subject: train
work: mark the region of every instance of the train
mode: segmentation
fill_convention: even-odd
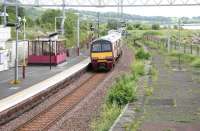
[[[120,32],[114,31],[110,31],[108,34],[108,35],[101,37],[93,41],[92,42],[90,47],[90,51],[91,65],[93,70],[97,70],[102,67],[107,69],[109,70],[113,69],[116,63],[118,58],[122,55],[122,36]]]

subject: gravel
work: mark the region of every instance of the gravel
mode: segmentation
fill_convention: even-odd
[[[125,73],[130,71],[130,66],[133,61],[133,57],[132,50],[127,48],[128,47],[124,47],[123,52],[123,54],[119,61],[114,70],[108,73],[106,77],[98,87],[94,90],[73,109],[64,116],[53,126],[49,129],[53,131],[57,130],[70,131],[86,131],[90,130],[90,124],[92,119],[96,117],[98,117],[101,107],[103,103],[104,99],[107,89],[111,86],[115,79],[117,77],[121,74]],[[47,99],[43,102],[29,111],[25,113],[19,117],[0,127],[0,131],[11,131],[15,129],[15,128],[29,120],[54,103],[60,99],[68,94],[92,76],[92,72],[88,72],[84,74],[80,77],[80,78],[68,86]]]
[[[125,73],[130,71],[130,66],[133,61],[133,57],[132,50],[127,48],[128,47],[124,47],[123,54],[118,63],[113,71],[108,73],[108,75],[100,85],[94,90],[80,103],[72,110],[65,115],[61,120],[57,122],[57,124],[53,126],[50,130],[53,131],[57,130],[70,131],[88,131],[90,130],[90,126],[91,120],[98,116],[106,94],[106,92],[110,86],[111,86],[115,79],[117,77],[121,74]]]

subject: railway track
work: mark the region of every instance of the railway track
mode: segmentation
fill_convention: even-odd
[[[96,74],[95,74],[87,80],[81,85],[77,88],[73,90],[70,94],[64,97],[58,101],[54,104],[50,106],[46,109],[33,118],[17,128],[16,130],[19,131],[29,131],[47,130],[52,126],[61,118],[68,112],[71,110],[79,103],[99,85],[105,78],[107,74],[105,73],[98,73]]]

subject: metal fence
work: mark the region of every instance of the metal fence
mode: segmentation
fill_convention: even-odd
[[[170,51],[177,51],[181,53],[194,55],[196,56],[200,56],[200,44],[190,44],[182,43],[178,44],[180,43],[176,41],[173,41],[169,42],[171,44],[168,44],[168,40],[169,39],[164,38],[160,38],[156,36],[153,36],[149,35],[151,36],[146,36],[145,35],[144,40],[151,41],[155,42],[156,43],[158,47],[162,47],[168,49],[170,49]]]

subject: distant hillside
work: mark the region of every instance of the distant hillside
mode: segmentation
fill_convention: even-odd
[[[129,22],[133,22],[140,23],[138,22],[145,23],[153,24],[151,23],[167,24],[172,23],[170,24],[175,24],[177,23],[177,19],[176,17],[172,17],[156,16],[143,16],[137,15],[123,14],[124,19]],[[23,11],[25,15],[33,20],[35,20],[41,16],[45,11],[45,9],[43,8],[36,8],[32,7],[34,8],[24,8],[24,11]],[[91,20],[92,21],[96,21],[98,16],[97,17],[97,12],[91,11],[78,11],[74,9],[67,9],[66,12],[70,10],[73,10],[80,13],[81,19]],[[105,13],[100,13],[100,22],[106,22],[111,19],[118,19],[119,21],[119,14],[114,12],[107,12]],[[198,17],[187,18],[189,17],[182,17],[181,19],[182,23],[186,24],[190,23],[200,23],[200,16],[196,16]],[[15,2],[15,0],[7,0],[10,2]],[[14,13],[15,8],[14,10],[13,8],[12,13]],[[1,8],[1,11],[3,11],[3,8]]]
[[[33,8],[25,8],[25,15],[33,20],[35,20],[41,16],[44,12],[44,10],[43,9]]]

